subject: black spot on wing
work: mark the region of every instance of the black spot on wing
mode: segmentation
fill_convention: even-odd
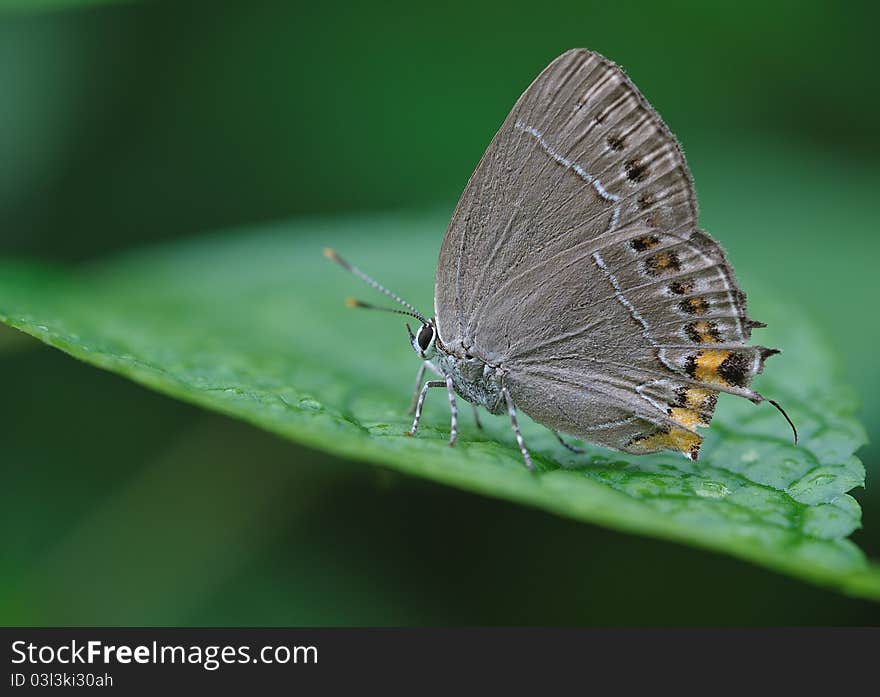
[[[691,280],[679,280],[671,283],[669,287],[670,292],[677,295],[683,295],[691,292],[694,287],[694,282]]]
[[[747,355],[743,353],[733,352],[720,365],[717,372],[728,384],[742,387],[746,385],[748,381],[751,362]]]
[[[644,268],[646,273],[651,276],[656,276],[666,272],[680,271],[681,263],[679,258],[675,251],[659,251],[646,258]]]
[[[643,181],[647,178],[648,170],[647,166],[636,160],[630,160],[624,164],[624,171],[628,180],[634,183],[639,183]]]
[[[705,314],[709,308],[709,304],[704,298],[698,297],[694,297],[683,300],[679,303],[679,307],[683,313],[694,315],[697,314]]]
[[[625,145],[624,139],[621,135],[617,134],[612,134],[607,137],[606,142],[611,151],[618,152],[624,149]]]
[[[656,235],[648,235],[633,239],[630,244],[632,249],[638,252],[642,252],[652,248],[659,244],[660,240]]]

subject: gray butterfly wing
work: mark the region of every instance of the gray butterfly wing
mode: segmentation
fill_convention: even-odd
[[[487,149],[463,193],[450,222],[441,250],[435,285],[435,303],[441,337],[448,344],[472,344],[488,298],[509,288],[518,273],[538,261],[568,251],[576,241],[587,240],[639,219],[649,220],[653,226],[670,231],[695,226],[698,213],[691,178],[679,148],[657,115],[617,65],[592,52],[575,49],[564,54],[551,63],[520,97]]]
[[[459,201],[442,245],[435,286],[435,306],[440,340],[455,355],[471,354],[503,369],[516,406],[545,425],[611,447],[636,452],[675,449],[696,457],[701,439],[694,430],[711,419],[717,391],[728,391],[759,401],[761,397],[747,388],[752,376],[760,370],[768,349],[744,346],[753,324],[746,315],[744,298],[718,244],[697,229],[697,209],[691,177],[680,148],[666,126],[619,67],[593,52],[573,49],[551,63],[520,98],[488,148]]]
[[[618,234],[586,245],[567,262],[556,267],[546,285],[540,267],[524,274],[524,282],[539,291],[525,294],[515,308],[503,309],[503,301],[489,306],[488,312],[505,320],[493,330],[501,335],[519,333],[523,322],[540,326],[533,339],[511,340],[511,348],[501,360],[507,371],[507,383],[515,403],[536,420],[551,427],[612,448],[639,453],[673,448],[696,458],[702,439],[695,430],[711,421],[718,392],[723,391],[757,401],[764,399],[748,387],[753,377],[762,370],[765,358],[776,351],[745,344],[755,324],[746,316],[744,298],[718,245],[698,230],[685,237],[658,231],[638,223],[621,229]]]

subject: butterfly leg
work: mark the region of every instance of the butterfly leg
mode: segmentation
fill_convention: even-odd
[[[411,402],[409,407],[407,413],[413,413],[415,410],[420,391],[421,383],[426,369],[426,365],[423,361],[420,365],[418,370]]]
[[[578,454],[582,454],[586,451],[584,449],[573,446],[566,442],[558,432],[552,431],[561,445],[570,451]]]
[[[425,383],[421,390],[416,404],[414,421],[411,428],[406,435],[413,436],[416,434],[421,416],[424,401],[426,397],[428,390],[433,387],[447,387],[447,382],[439,380],[432,380]]]
[[[531,457],[526,447],[518,424],[516,410],[506,386],[502,384],[501,389],[507,405],[509,415],[511,419],[511,423],[520,449],[527,467],[530,471],[534,471],[534,468]]]
[[[481,430],[483,428],[479,414],[478,408],[476,405],[472,405],[473,414],[476,427]]]
[[[451,377],[447,376],[445,382],[447,387],[450,404],[451,419],[449,447],[451,447],[455,445],[457,434],[457,421],[458,413],[455,393]]]

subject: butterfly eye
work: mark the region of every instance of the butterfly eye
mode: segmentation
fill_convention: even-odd
[[[426,324],[419,329],[417,337],[418,345],[422,351],[426,351],[432,342],[434,334],[433,328],[430,325]]]

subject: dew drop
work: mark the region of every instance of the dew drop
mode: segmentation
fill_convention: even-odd
[[[709,481],[701,482],[701,483],[694,488],[694,493],[698,496],[706,498],[723,498],[731,493],[729,488],[725,485],[719,482]]]

